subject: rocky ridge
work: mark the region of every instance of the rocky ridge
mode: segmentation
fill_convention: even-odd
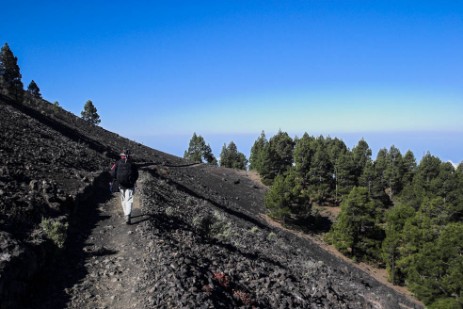
[[[18,106],[0,99],[0,111],[2,135],[2,156],[8,158],[0,171],[0,188],[2,195],[0,206],[0,275],[0,308],[24,307],[29,308],[330,308],[420,308],[419,304],[380,284],[366,274],[329,254],[308,240],[268,225],[259,215],[266,212],[263,206],[264,188],[251,180],[243,172],[202,165],[189,166],[180,159],[130,141],[137,160],[143,166],[134,224],[129,226],[123,225],[118,210],[117,196],[111,196],[107,189],[107,166],[118,150],[127,146],[128,141],[100,128],[88,126],[67,114],[47,115],[48,102],[38,107]],[[56,247],[44,234],[40,224],[43,217],[70,223],[65,251],[53,257],[54,263],[46,265],[44,261]],[[21,303],[17,298],[28,290],[33,296],[30,301]],[[34,260],[34,268],[21,269],[18,265],[24,265]]]

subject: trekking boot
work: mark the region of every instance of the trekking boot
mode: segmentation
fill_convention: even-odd
[[[131,224],[131,218],[130,214],[125,216],[125,220],[126,224],[129,224],[127,225]]]

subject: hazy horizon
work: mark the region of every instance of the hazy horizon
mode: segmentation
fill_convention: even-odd
[[[372,159],[376,159],[377,154],[380,149],[384,148],[388,149],[392,146],[398,147],[403,156],[409,149],[413,152],[418,163],[427,152],[445,162],[450,161],[455,164],[463,163],[463,155],[460,150],[460,146],[461,134],[448,132],[443,136],[439,133],[418,134],[414,132],[366,132],[346,133],[328,134],[307,132],[309,135],[317,137],[321,135],[325,137],[338,138],[344,141],[347,147],[352,150],[362,138],[367,142],[372,150]],[[188,149],[188,145],[193,133],[189,134],[179,134],[152,136],[132,136],[131,138],[145,145],[161,151],[181,157],[183,157],[184,151]],[[260,133],[224,134],[201,134],[201,132],[194,132],[202,136],[206,142],[210,145],[215,156],[219,159],[223,145],[232,141],[237,145],[238,151],[243,152],[248,160],[251,149],[256,139],[260,136]],[[293,138],[296,136],[301,137],[305,132],[287,132]],[[265,132],[267,139],[268,139],[278,132]]]

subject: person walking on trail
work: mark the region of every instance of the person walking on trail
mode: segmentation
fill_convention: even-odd
[[[129,150],[124,150],[120,155],[120,159],[112,166],[111,171],[111,176],[118,182],[119,186],[122,207],[126,224],[131,224],[131,216],[133,201],[133,196],[136,182],[139,176],[138,169],[129,156]]]

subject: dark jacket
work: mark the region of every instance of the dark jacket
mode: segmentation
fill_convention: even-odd
[[[139,176],[138,169],[136,165],[130,159],[121,159],[116,162],[111,169],[110,173],[113,178],[117,180],[119,187],[124,188],[133,188]]]

